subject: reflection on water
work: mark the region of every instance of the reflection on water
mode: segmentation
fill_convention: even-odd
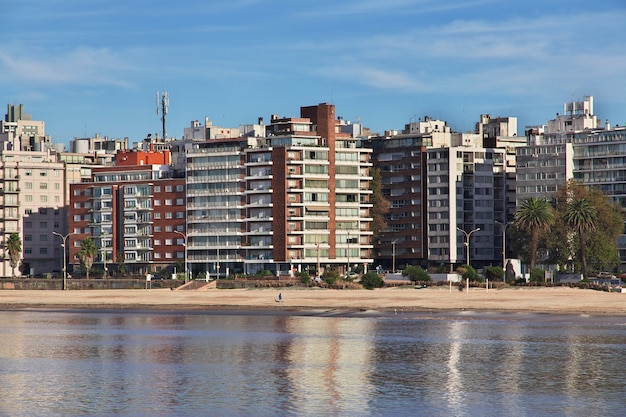
[[[329,316],[215,312],[200,313],[0,311],[0,416],[133,415],[159,416],[180,415],[349,415],[497,416],[510,415],[621,416],[626,405],[625,351],[626,327],[622,318],[567,317],[520,315],[430,315],[424,318],[417,314]]]

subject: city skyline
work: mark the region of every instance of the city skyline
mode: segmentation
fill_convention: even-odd
[[[625,62],[624,48],[626,8],[620,0],[605,1],[601,10],[579,0],[512,4],[486,0],[438,2],[414,0],[301,4],[271,1],[242,0],[228,3],[189,1],[183,6],[159,0],[148,5],[136,0],[113,5],[105,1],[83,2],[64,0],[56,2],[10,2],[0,33],[4,42],[0,57],[0,75],[5,81],[0,93],[6,103],[24,103],[26,112],[46,122],[46,132],[54,141],[67,144],[72,138],[99,135],[136,141],[162,130],[155,103],[156,91],[169,91],[170,103],[167,126],[168,136],[180,138],[191,120],[211,119],[217,126],[236,127],[273,114],[295,117],[300,106],[327,102],[336,105],[339,116],[354,122],[359,119],[374,132],[402,128],[404,124],[427,115],[445,121],[456,131],[472,130],[480,114],[517,117],[519,135],[526,125],[543,124],[562,110],[562,103],[593,95],[597,117],[614,125],[626,125]]]

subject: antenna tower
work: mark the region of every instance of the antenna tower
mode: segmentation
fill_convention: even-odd
[[[156,107],[157,115],[161,112],[162,132],[162,137],[164,141],[166,137],[166,116],[168,112],[169,102],[169,96],[167,91],[159,92],[157,90],[156,97]]]

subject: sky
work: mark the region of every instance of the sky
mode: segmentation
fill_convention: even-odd
[[[53,142],[68,143],[72,138],[98,135],[137,141],[161,131],[160,115],[156,113],[156,92],[168,91],[170,102],[167,124],[168,136],[180,138],[191,122],[209,117],[215,126],[230,127],[255,123],[258,117],[299,117],[300,107],[330,102],[335,105],[337,115],[370,128],[374,132],[396,129],[425,116],[444,120],[456,131],[472,131],[481,114],[518,117],[518,133],[523,135],[525,126],[544,124],[563,111],[563,103],[594,95],[595,114],[613,124],[626,125],[626,1],[528,0],[521,2],[498,0],[356,0],[307,2],[275,0],[167,0],[2,0],[3,16],[0,33],[0,116],[6,112],[6,105],[22,103],[35,120],[43,120]]]

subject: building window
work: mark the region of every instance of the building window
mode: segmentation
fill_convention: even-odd
[[[165,205],[167,206],[171,206],[173,203],[172,204],[172,199],[166,199],[165,201]]]
[[[154,206],[161,206],[161,200],[157,199],[158,200],[154,200]]]
[[[172,212],[166,212],[165,214],[165,218],[168,219],[172,219],[173,217],[173,216]]]
[[[161,219],[161,213],[157,212],[154,213],[154,218],[157,219]]]
[[[176,205],[182,205],[184,204],[184,200],[181,198],[180,198],[176,200]]]
[[[172,186],[165,186],[165,192],[172,192]]]
[[[177,185],[176,187],[176,191],[179,192],[185,191],[184,190],[184,186],[182,185]]]
[[[176,212],[176,218],[179,219],[183,219],[184,217],[184,212]]]

